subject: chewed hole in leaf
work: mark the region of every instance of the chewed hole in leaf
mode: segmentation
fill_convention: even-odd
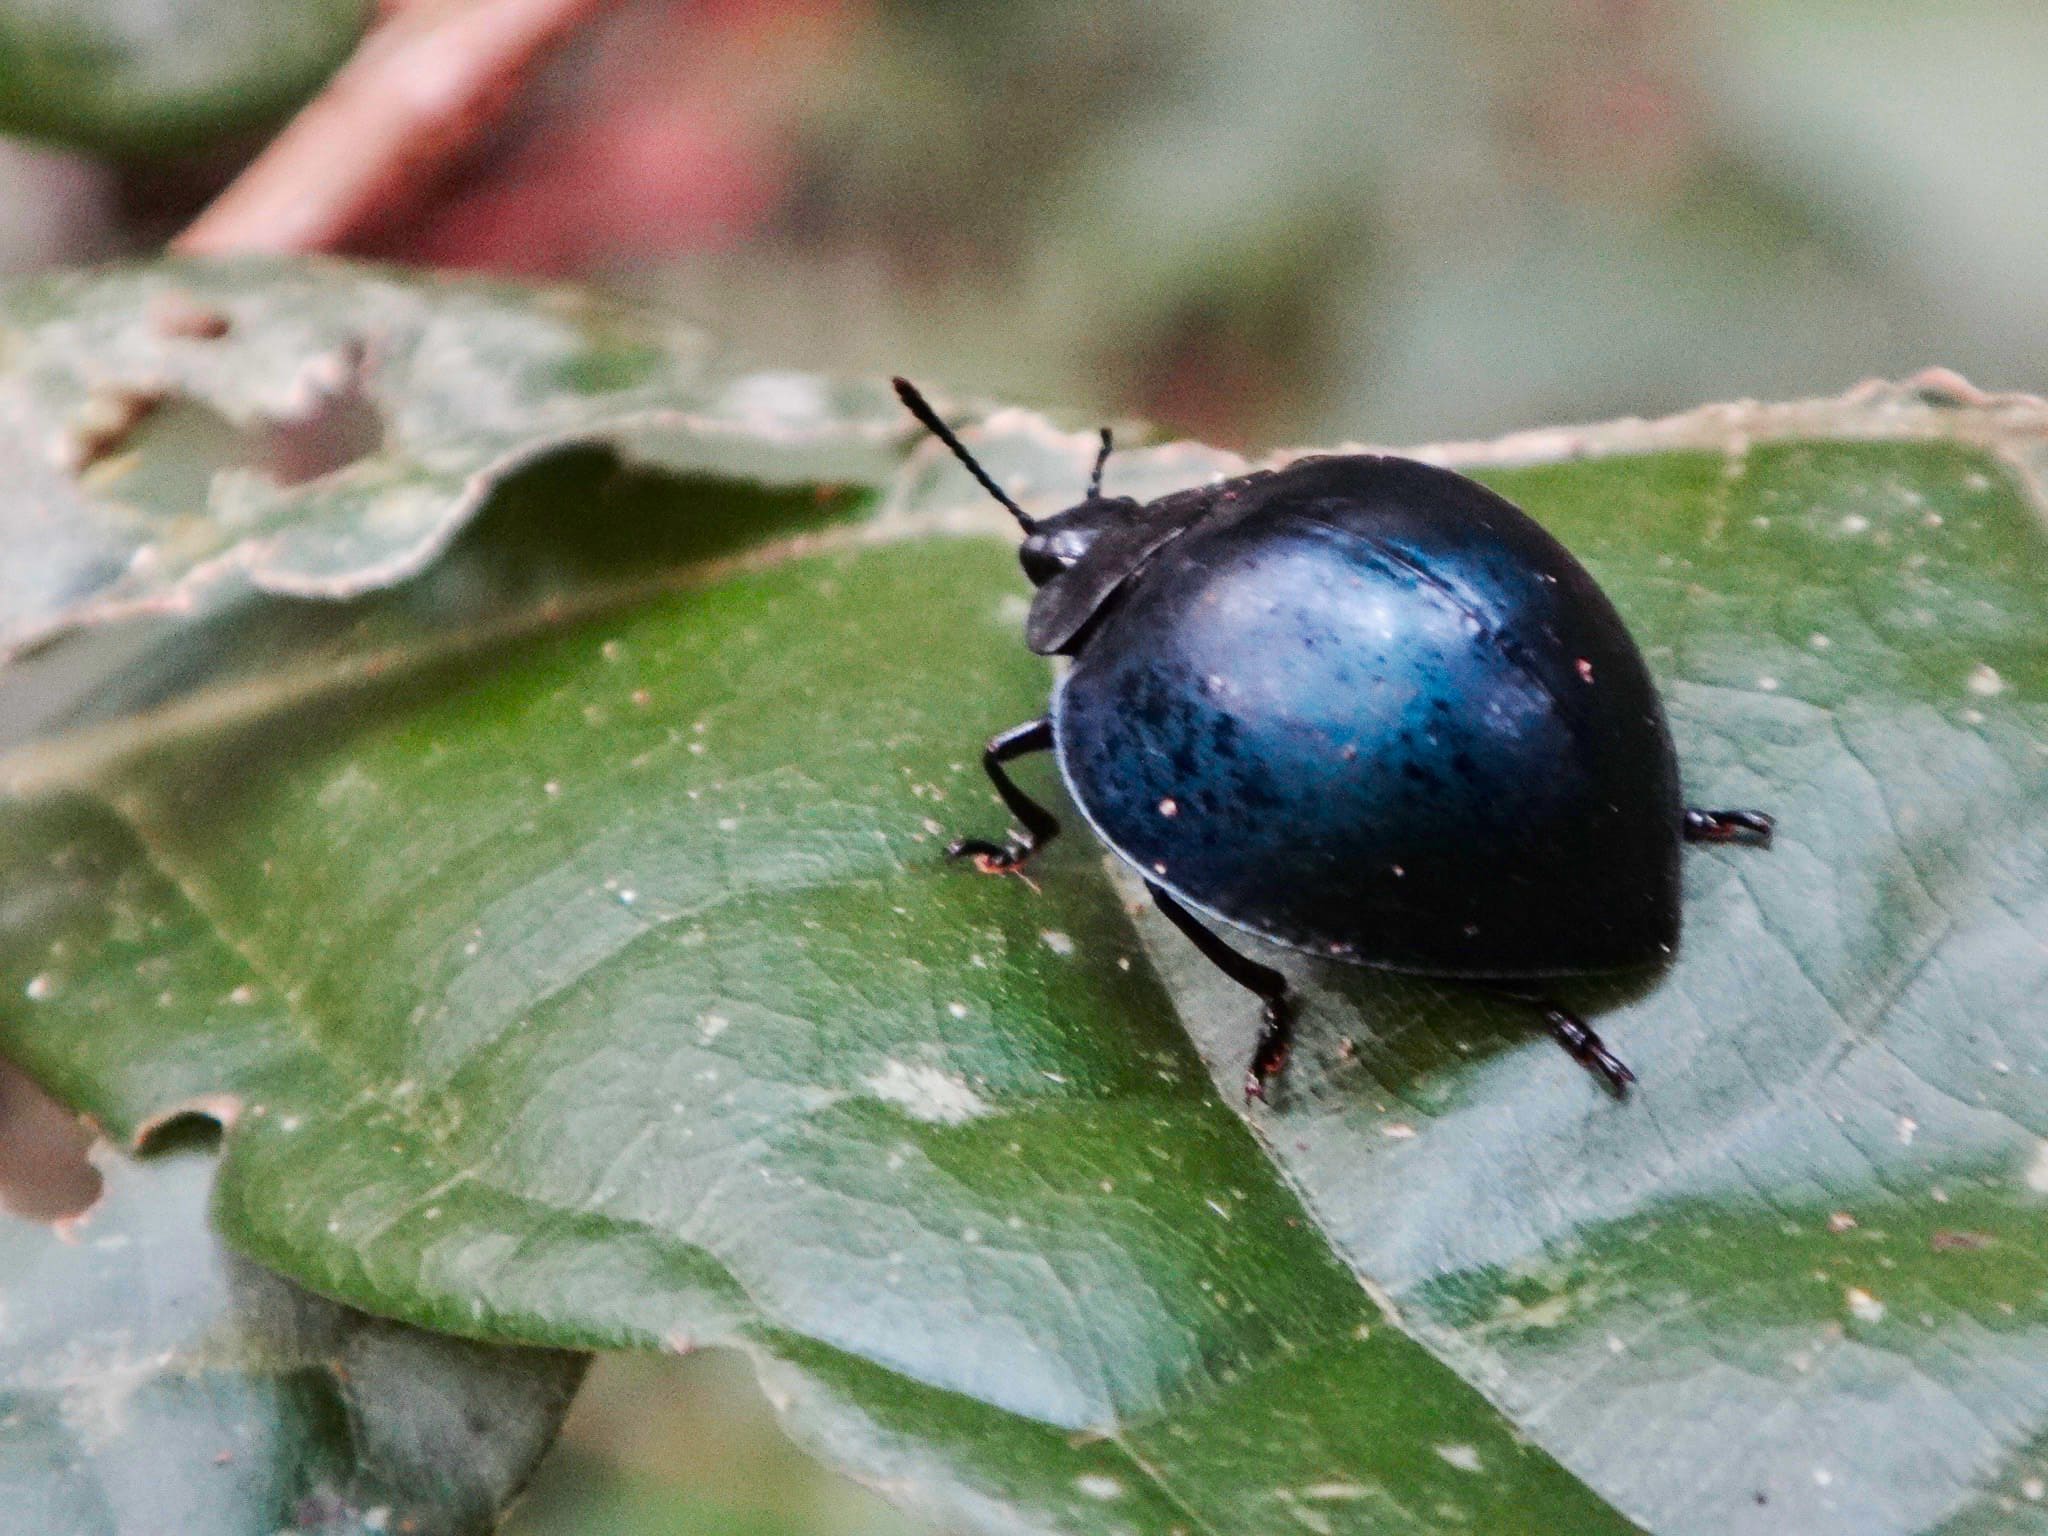
[[[366,352],[358,342],[317,361],[304,378],[305,399],[301,410],[267,420],[260,429],[261,450],[253,466],[282,485],[296,485],[338,472],[382,447],[384,421],[366,386]]]
[[[143,510],[170,516],[188,516],[207,508],[214,477],[223,470],[245,468],[280,486],[297,486],[340,472],[383,447],[385,419],[367,388],[364,351],[358,344],[311,361],[291,409],[240,424],[207,402],[177,391],[119,385],[96,391],[72,423],[64,453],[75,472],[96,490]]]
[[[145,1122],[137,1128],[134,1139],[135,1150],[139,1155],[158,1156],[187,1151],[217,1151],[225,1130],[239,1115],[241,1101],[224,1094],[174,1108]]]
[[[87,1156],[93,1137],[88,1128],[13,1064],[0,1058],[0,1209],[19,1217],[53,1223],[82,1214],[99,1199],[103,1180]]]

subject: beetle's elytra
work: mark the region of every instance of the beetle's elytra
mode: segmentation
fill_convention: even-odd
[[[1773,821],[1761,812],[1687,810],[1662,706],[1641,655],[1611,603],[1571,553],[1510,502],[1452,471],[1390,456],[1318,457],[1146,503],[1100,495],[1108,431],[1084,500],[1054,517],[1034,521],[994,483],[912,386],[897,379],[899,397],[1024,527],[1021,564],[1037,589],[1025,629],[1032,650],[1073,657],[1045,716],[991,739],[983,763],[1023,831],[1011,842],[959,841],[949,851],[994,874],[1013,871],[1059,832],[1056,820],[1015,786],[1003,764],[1031,752],[1052,750],[1073,800],[1102,840],[1141,874],[1162,911],[1214,964],[1261,999],[1266,1022],[1247,1075],[1246,1094],[1260,1099],[1287,1059],[1292,1018],[1285,977],[1225,946],[1201,916],[1327,959],[1484,983],[1534,1004],[1565,1049],[1621,1092],[1634,1076],[1582,1020],[1532,991],[1544,978],[1652,966],[1669,959],[1679,938],[1681,841],[1768,841]]]

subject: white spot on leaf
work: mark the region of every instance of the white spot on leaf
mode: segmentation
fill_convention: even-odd
[[[989,1105],[963,1081],[927,1065],[911,1065],[892,1059],[886,1062],[882,1070],[864,1080],[873,1095],[916,1119],[930,1123],[956,1125],[992,1112]]]
[[[1475,1473],[1480,1472],[1482,1464],[1478,1451],[1472,1445],[1463,1443],[1435,1445],[1436,1454],[1449,1464],[1463,1471]]]

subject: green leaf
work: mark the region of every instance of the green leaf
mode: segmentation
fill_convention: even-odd
[[[54,1226],[0,1214],[0,1291],[7,1311],[0,1352],[0,1488],[12,1528],[58,1536],[184,1531],[261,1536],[284,1528],[437,1533],[487,1532],[553,1436],[583,1365],[573,1354],[473,1344],[374,1319],[317,1297],[225,1251],[204,1224],[215,1159],[190,1150],[136,1163],[101,1146],[95,1156],[106,1183],[97,1205]]]
[[[371,16],[370,0],[0,0],[0,130],[59,139],[97,151],[152,154],[188,149],[273,122],[301,104],[348,54]]]
[[[171,613],[183,621],[225,612],[255,593],[336,600],[387,589],[425,570],[508,474],[573,445],[594,444],[677,474],[718,473],[783,487],[885,475],[908,431],[887,389],[717,370],[708,343],[695,332],[625,314],[565,290],[528,294],[483,283],[400,279],[344,264],[237,260],[41,278],[0,294],[8,350],[0,374],[0,428],[18,451],[0,500],[0,536],[11,556],[0,575],[0,660],[23,655],[70,631]]]
[[[872,392],[849,391],[845,430],[782,432],[712,412],[722,466],[688,448],[695,417],[640,402],[673,428],[665,461],[601,419],[568,436],[699,472],[607,493],[614,457],[510,450],[495,473],[406,506],[439,539],[382,589],[364,561],[345,601],[267,598],[142,620],[158,679],[143,708],[57,713],[0,763],[10,899],[0,918],[0,1041],[67,1096],[128,1133],[191,1106],[231,1121],[217,1217],[246,1251],[356,1305],[467,1334],[585,1347],[743,1347],[801,1438],[898,1497],[980,1530],[1611,1530],[1928,1531],[1945,1520],[2024,1524],[2048,1402],[2030,1270],[2048,1183],[2031,1087],[2048,1053],[2044,955],[2042,529],[2022,481],[2048,412],[1928,384],[1803,406],[1733,408],[1451,451],[1559,530],[1609,587],[1664,681],[1692,794],[1779,813],[1779,846],[1691,855],[1686,949],[1672,970],[1627,989],[1571,989],[1644,1081],[1618,1105],[1517,1016],[1432,985],[1307,969],[1303,1051],[1282,1100],[1247,1126],[1235,1103],[1252,1010],[1150,920],[1080,835],[1054,846],[1025,885],[946,865],[946,837],[1001,826],[974,759],[983,735],[1042,710],[1048,673],[1021,649],[1013,536],[929,446],[901,473],[843,467],[828,501],[737,456],[891,442]],[[1004,412],[975,434],[994,473],[1040,510],[1076,494],[1092,442]],[[88,617],[21,665],[75,705],[129,626]],[[1237,465],[1182,445],[1118,455],[1111,488],[1151,496]],[[255,305],[273,282],[320,289],[335,317],[399,285],[323,273],[238,276]],[[338,543],[381,504],[371,495],[287,518]],[[408,349],[466,290],[425,290],[382,345]],[[764,386],[710,375],[686,387],[729,399]]]

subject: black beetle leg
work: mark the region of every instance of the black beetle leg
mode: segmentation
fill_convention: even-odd
[[[988,740],[983,756],[983,766],[1004,803],[1022,826],[1024,835],[1008,844],[1000,844],[978,839],[962,839],[951,844],[946,851],[950,858],[971,857],[983,873],[1011,873],[1060,833],[1059,823],[1053,816],[1022,792],[1003,770],[1002,764],[1029,754],[1049,750],[1054,743],[1050,718],[1042,718],[1007,730]]]
[[[1582,1066],[1600,1076],[1617,1097],[1624,1096],[1628,1085],[1636,1080],[1634,1072],[1610,1050],[1598,1034],[1578,1015],[1539,995],[1496,986],[1489,989],[1499,995],[1541,1010],[1545,1027],[1571,1057]]]
[[[1717,810],[1686,808],[1683,818],[1683,831],[1686,841],[1711,843],[1744,842],[1759,846],[1769,846],[1775,825],[1774,818],[1764,812],[1737,809]]]
[[[1148,889],[1161,912],[1193,943],[1202,955],[1232,980],[1262,999],[1264,1023],[1247,1072],[1244,1089],[1247,1100],[1266,1100],[1268,1087],[1285,1066],[1292,1046],[1294,1012],[1286,978],[1278,971],[1242,956],[1223,942],[1162,886],[1147,880]]]

